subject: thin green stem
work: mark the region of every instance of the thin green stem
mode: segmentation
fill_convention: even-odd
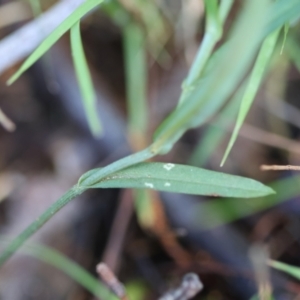
[[[86,189],[75,186],[69,190],[60,198],[53,204],[37,219],[28,227],[16,238],[6,247],[0,256],[0,267],[22,246],[27,239],[28,239],[38,230],[56,213],[68,203],[77,196],[81,194]]]

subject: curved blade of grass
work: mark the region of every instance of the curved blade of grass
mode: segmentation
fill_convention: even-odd
[[[105,0],[88,0],[82,4],[52,32],[38,47],[25,61],[18,70],[7,82],[8,85],[12,84],[15,81],[32,65],[47,51],[48,51],[55,42],[75,24],[79,20],[87,13],[100,4]]]
[[[240,129],[253,102],[259,87],[262,81],[267,67],[274,50],[278,36],[280,30],[277,30],[267,37],[263,43],[252,71],[243,97],[241,101],[241,105],[239,111],[237,119],[231,138],[227,147],[220,166],[223,166],[238,135]]]
[[[97,114],[97,101],[96,96],[91,77],[85,56],[82,43],[80,31],[80,21],[77,21],[71,28],[70,34],[71,42],[72,55],[77,79],[82,97],[83,103],[85,110],[86,115],[89,125],[91,131],[95,137],[100,136],[102,132],[102,127],[99,118]]]
[[[81,266],[64,255],[60,253],[52,248],[47,246],[34,244],[30,243],[30,244],[25,245],[21,252],[34,257],[50,265],[55,267],[63,272],[95,296],[101,298],[109,293],[108,289],[97,279],[94,277]],[[10,240],[6,238],[0,238],[0,243],[6,243]],[[117,299],[112,293],[109,297],[114,297],[110,300]]]
[[[300,268],[287,264],[278,261],[272,260],[268,260],[268,265],[276,269],[284,272],[300,280]]]
[[[117,187],[126,188],[148,188],[161,191],[181,193],[227,197],[235,197],[248,198],[268,195],[274,193],[272,189],[254,180],[237,176],[221,173],[184,165],[165,163],[141,163],[131,167],[121,170],[101,179],[102,180],[92,185],[86,185],[85,180],[93,173],[99,171],[96,169],[90,171],[80,178],[78,186],[85,188],[113,188]]]
[[[186,130],[202,124],[217,111],[236,87],[240,80],[246,72],[255,54],[261,40],[261,33],[264,29],[269,6],[269,1],[265,0],[261,1],[257,0],[246,1],[233,30],[232,36],[228,43],[227,48],[223,51],[215,65],[215,67],[205,79],[201,87],[197,86],[188,97],[161,125],[156,132],[152,149],[156,151],[158,148],[161,154],[168,152]]]

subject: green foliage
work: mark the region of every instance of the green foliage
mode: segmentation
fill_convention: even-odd
[[[219,195],[229,197],[257,197],[274,193],[271,189],[253,180],[181,165],[154,163],[140,163],[159,154],[166,154],[188,129],[202,125],[220,109],[239,86],[242,80],[246,75],[264,39],[270,34],[262,48],[253,71],[253,78],[250,78],[251,91],[247,90],[237,129],[241,126],[256,91],[262,79],[263,71],[275,45],[277,34],[282,26],[293,21],[300,14],[300,5],[298,0],[280,0],[276,2],[265,0],[244,1],[242,9],[229,35],[221,49],[213,53],[214,47],[221,37],[226,18],[233,1],[225,0],[220,2],[207,0],[206,5],[207,20],[205,36],[205,42],[200,46],[197,57],[186,80],[180,103],[156,131],[153,143],[145,149],[123,158],[103,168],[91,170],[83,175],[77,184],[67,192],[13,241],[0,256],[0,264],[4,263],[19,247],[60,209],[74,198],[89,188],[106,188],[113,187],[136,188],[154,188],[158,190],[205,195]],[[87,0],[69,17],[51,33],[29,57],[13,77],[9,81],[9,85],[14,81],[50,48],[62,35],[70,29],[75,66],[82,93],[86,101],[86,112],[94,132],[98,133],[96,122],[94,93],[84,57],[79,29],[79,22],[82,17],[102,2],[102,0]],[[126,57],[126,67],[130,121],[132,126],[141,126],[141,132],[145,135],[146,121],[146,105],[145,101],[146,59],[143,46],[144,42],[141,30],[123,14],[123,22],[129,26],[124,30]],[[244,202],[235,200],[239,206],[239,211],[235,211],[225,220],[229,221],[251,212]],[[138,74],[140,78],[132,70],[135,58],[139,59],[140,67]],[[213,201],[213,205],[221,204],[225,206],[234,200],[229,199]],[[134,113],[135,104],[141,107],[143,118]],[[134,94],[134,82],[139,82],[138,95]],[[262,209],[266,206],[257,206],[256,210]]]
[[[237,139],[238,133],[254,100],[259,87],[263,79],[267,67],[274,50],[279,32],[279,28],[277,30],[269,35],[264,41],[261,48],[252,71],[243,96],[241,100],[241,104],[236,123],[230,140],[221,163],[221,166],[223,166],[236,139]]]
[[[71,38],[71,46],[73,59],[77,78],[81,93],[86,114],[89,124],[91,131],[95,136],[99,136],[102,132],[101,125],[97,113],[97,105],[96,96],[93,85],[91,77],[86,60],[81,39],[80,28],[80,21],[77,21],[71,28],[70,36]]]
[[[270,260],[269,260],[268,264],[272,267],[276,269],[284,272],[300,280],[300,268],[298,267],[292,266],[278,261]]]
[[[102,180],[92,185],[85,185],[85,180],[100,170],[95,169],[90,171],[81,177],[77,187],[90,188],[114,188],[118,187],[125,188],[148,188],[161,191],[182,193],[213,196],[228,197],[240,197],[247,198],[265,196],[274,193],[273,190],[256,181],[241,177],[203,169],[190,166],[168,163],[141,163],[121,170],[101,179]]]

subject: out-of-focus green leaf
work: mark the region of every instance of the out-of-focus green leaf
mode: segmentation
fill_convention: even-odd
[[[173,145],[187,129],[201,125],[219,109],[236,87],[239,82],[246,72],[256,52],[261,40],[260,33],[265,27],[266,20],[265,16],[268,12],[269,5],[269,1],[265,0],[262,1],[255,0],[251,1],[246,1],[237,21],[226,49],[218,59],[213,69],[207,77],[203,81],[201,87],[197,86],[188,97],[161,125],[155,133],[155,140],[152,147],[153,151],[158,151],[162,154],[167,152],[171,149]]]
[[[277,261],[271,260],[269,260],[268,263],[270,266],[276,269],[284,272],[300,280],[300,268]]]
[[[296,18],[299,18],[300,12],[300,4],[299,0],[277,0],[272,3],[271,10],[269,14],[267,14],[267,25],[263,34],[265,36],[276,30],[281,27],[285,24],[293,22]]]
[[[283,53],[284,45],[285,47],[286,40],[288,33],[289,29],[289,25],[287,22],[284,26],[284,35],[282,43],[282,45],[280,53],[281,54]]]
[[[82,99],[90,129],[94,136],[98,136],[102,133],[102,129],[100,121],[97,112],[97,101],[96,96],[88,66],[86,60],[83,48],[80,31],[80,21],[77,21],[71,28],[71,36],[70,34],[71,41],[71,46],[73,59],[75,70],[76,75],[82,97]]]
[[[221,173],[184,165],[168,163],[141,163],[114,173],[91,186],[85,186],[84,182],[86,178],[82,177],[78,184],[84,188],[113,188],[117,187],[124,188],[146,188],[169,192],[216,196],[223,197],[235,197],[248,198],[268,195],[274,193],[272,189],[254,180],[237,176]],[[87,176],[99,170],[95,169],[88,172],[86,175]]]
[[[38,47],[25,61],[14,75],[8,80],[7,84],[11,84],[19,78],[23,72],[24,72],[38,60],[45,52],[49,50],[54,43],[66,32],[79,20],[87,13],[100,4],[105,0],[87,0],[81,5],[54,30]]]
[[[259,87],[262,81],[267,67],[274,50],[278,36],[280,30],[276,30],[266,38],[261,48],[254,66],[252,71],[245,91],[242,99],[236,123],[230,140],[222,160],[221,166],[223,166],[235,141],[237,138],[240,129],[253,102]]]
[[[129,119],[129,129],[133,135],[139,134],[145,135],[147,128],[147,107],[146,98],[147,76],[147,68],[145,48],[145,38],[142,29],[139,25],[134,22],[129,22],[124,29],[124,47],[125,61],[126,83],[127,103]]]

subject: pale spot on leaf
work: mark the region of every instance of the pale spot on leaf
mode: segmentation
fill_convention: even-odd
[[[163,167],[168,171],[170,171],[173,167],[174,169],[175,165],[171,163],[167,163],[166,165],[165,163]]]

